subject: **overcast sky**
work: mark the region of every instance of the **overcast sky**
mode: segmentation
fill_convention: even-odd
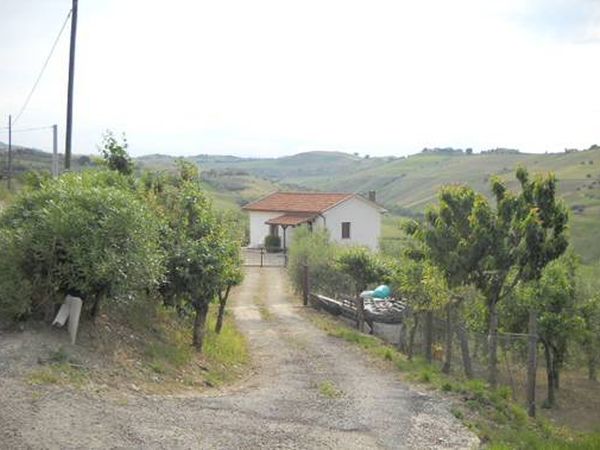
[[[210,1],[176,0],[80,0],[76,68],[74,122],[74,152],[94,153],[104,128],[127,133],[133,155],[159,152],[176,155],[206,153],[251,156],[277,156],[311,150],[336,150],[383,155],[404,155],[435,146],[471,147],[477,150],[500,146],[534,152],[561,151],[566,147],[587,147],[600,141],[600,0],[391,0],[297,0],[214,0]],[[0,121],[19,111],[70,8],[71,0],[0,0]],[[69,29],[68,25],[44,76],[16,128],[58,124],[61,152],[64,147],[64,126]],[[47,130],[15,134],[15,142],[50,149],[51,133]],[[6,141],[6,130],[0,130],[0,141]]]

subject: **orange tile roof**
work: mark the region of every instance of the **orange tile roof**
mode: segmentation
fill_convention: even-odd
[[[276,192],[261,199],[244,206],[243,209],[253,211],[301,212],[312,213],[320,213],[329,209],[339,203],[354,196],[354,194],[342,193],[323,193],[301,192]]]
[[[318,216],[313,213],[287,213],[269,220],[265,222],[266,224],[281,225],[286,226],[288,225],[293,226],[301,224],[309,221]]]

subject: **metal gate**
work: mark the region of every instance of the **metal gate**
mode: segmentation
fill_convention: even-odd
[[[243,248],[242,251],[244,266],[255,267],[287,267],[287,252],[272,253],[266,252],[265,248]]]

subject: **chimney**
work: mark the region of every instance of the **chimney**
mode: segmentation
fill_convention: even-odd
[[[374,190],[372,190],[368,192],[368,199],[372,202],[376,202],[376,191]]]

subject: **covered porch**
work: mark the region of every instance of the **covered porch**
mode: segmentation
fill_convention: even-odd
[[[286,253],[289,237],[288,232],[288,228],[294,228],[306,223],[312,229],[313,221],[317,218],[318,214],[310,213],[287,213],[280,216],[270,219],[264,223],[270,226],[269,234],[272,236],[281,236],[281,249]],[[279,234],[281,230],[281,235]]]

